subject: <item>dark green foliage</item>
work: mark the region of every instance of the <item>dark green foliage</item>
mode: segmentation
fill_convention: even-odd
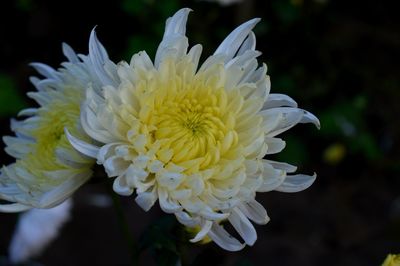
[[[11,77],[4,74],[0,73],[0,117],[4,117],[17,114],[20,111],[27,105],[24,100],[15,86],[14,82]]]
[[[151,252],[152,256],[156,262],[160,266],[175,266],[180,259],[178,247],[177,247],[181,240],[176,232],[180,227],[177,223],[175,218],[171,215],[167,215],[162,217],[151,224],[148,227],[142,234],[139,242],[141,251],[147,249]]]

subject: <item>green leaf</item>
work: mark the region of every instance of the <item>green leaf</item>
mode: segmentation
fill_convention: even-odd
[[[177,229],[177,225],[176,221],[173,216],[168,215],[158,219],[147,228],[141,236],[139,242],[141,250],[148,249],[152,253],[157,265],[162,266],[175,266],[179,260],[179,254],[177,244],[180,241],[174,232],[175,229]]]
[[[31,0],[18,0],[14,3],[16,3],[16,7],[21,10],[27,12],[31,10],[33,6],[33,1]]]
[[[363,132],[358,135],[351,144],[350,144],[352,148],[357,151],[360,151],[370,160],[378,159],[382,154],[376,142],[376,141],[372,135],[366,132]]]
[[[18,92],[15,85],[13,80],[8,76],[4,74],[0,73],[0,116],[3,117],[14,115],[16,114],[21,110],[26,107],[26,103],[24,99]]]
[[[146,6],[144,1],[142,0],[124,0],[122,3],[122,9],[129,14],[136,16],[138,16],[142,15],[143,11],[144,11]]]
[[[284,23],[288,24],[293,22],[298,19],[299,19],[300,15],[300,11],[298,7],[286,0],[281,0],[277,1],[273,1],[273,7],[280,20]]]

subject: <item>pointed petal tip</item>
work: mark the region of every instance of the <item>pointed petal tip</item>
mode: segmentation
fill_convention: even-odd
[[[226,55],[225,63],[232,59],[238,51],[240,47],[249,35],[251,36],[251,31],[260,20],[260,18],[255,18],[243,23],[233,30],[222,42],[218,47],[213,55],[222,54]]]
[[[319,119],[316,116],[310,112],[304,110],[304,114],[301,122],[306,123],[310,123],[314,124],[317,128],[318,130],[321,127]]]
[[[312,176],[310,175],[299,174],[295,175],[288,175],[283,183],[279,187],[275,189],[277,191],[289,193],[294,193],[302,191],[308,189],[315,181],[317,176],[315,172]]]
[[[321,125],[319,119],[318,118],[314,116],[315,117],[313,121],[314,126],[315,125],[318,130],[322,129],[321,128]]]
[[[182,13],[187,14],[193,11],[191,8],[189,8],[185,7],[187,8],[182,8],[175,13],[175,15],[180,14]]]
[[[189,13],[192,11],[190,8],[183,8],[179,10],[173,15],[174,16],[168,18],[166,22],[166,25],[164,33],[163,41],[169,37],[167,36],[171,36],[176,34],[184,36],[186,31],[186,26]]]
[[[96,31],[97,25],[95,25],[91,31],[89,41],[89,46],[90,44],[90,43],[97,40],[97,35]]]
[[[182,8],[178,10],[174,15],[169,18],[173,20],[177,19],[182,18],[185,20],[187,19],[189,13],[193,11],[191,8]]]
[[[256,24],[261,21],[261,18],[254,18],[250,20],[249,19],[248,23],[252,23]]]

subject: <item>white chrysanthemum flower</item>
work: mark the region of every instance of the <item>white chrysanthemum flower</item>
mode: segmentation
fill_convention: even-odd
[[[240,250],[246,245],[253,245],[257,237],[256,232],[250,220],[261,225],[269,221],[266,210],[255,200],[256,192],[266,192],[274,190],[286,192],[296,192],[308,188],[314,181],[316,176],[300,175],[288,175],[297,169],[289,164],[262,159],[266,155],[280,152],[286,143],[276,136],[299,123],[313,123],[319,127],[319,120],[310,113],[298,108],[296,102],[286,95],[269,93],[270,83],[266,65],[259,67],[256,59],[261,53],[255,50],[256,39],[252,29],[260,19],[249,20],[233,31],[210,57],[198,68],[202,47],[196,44],[188,51],[188,40],[184,33],[189,9],[182,9],[167,21],[164,36],[153,63],[144,51],[133,56],[130,63],[121,62],[114,71],[106,71],[101,64],[95,65],[97,73],[104,75],[104,94],[103,98],[89,90],[81,112],[81,122],[86,133],[99,142],[105,144],[99,147],[85,143],[72,133],[67,136],[75,148],[84,154],[97,159],[98,163],[103,165],[109,177],[116,177],[113,190],[122,195],[130,195],[136,191],[136,201],[146,212],[158,200],[163,211],[175,214],[179,222],[189,227],[202,228],[191,242],[199,241],[207,236],[223,248],[232,251]],[[93,62],[100,53],[100,45],[93,31],[90,41],[89,55]],[[229,221],[243,239],[245,244],[234,238],[221,225],[224,220]]]
[[[63,43],[63,51],[69,61],[63,63],[61,68],[57,71],[46,65],[38,63],[31,64],[45,78],[41,80],[35,77],[30,79],[38,91],[28,93],[28,96],[35,100],[40,106],[36,108],[31,108],[21,111],[19,116],[29,116],[21,121],[12,120],[11,127],[17,136],[13,137],[9,136],[2,138],[7,146],[5,150],[8,154],[16,158],[16,162],[1,169],[0,182],[0,199],[15,203],[0,205],[0,211],[7,212],[22,211],[33,207],[38,208],[50,208],[59,204],[69,197],[73,192],[90,178],[92,174],[91,167],[94,163],[93,159],[79,153],[69,143],[64,132],[64,127],[90,143],[90,139],[81,128],[79,120],[80,110],[80,105],[85,96],[85,91],[89,83],[98,91],[100,82],[95,79],[96,73],[92,73],[92,63],[88,56],[78,55],[67,45]],[[107,61],[107,54],[102,54],[102,62]]]

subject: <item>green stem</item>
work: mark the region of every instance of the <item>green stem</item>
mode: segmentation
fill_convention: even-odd
[[[182,225],[178,225],[179,234],[179,238],[177,242],[177,247],[179,258],[180,261],[182,266],[186,266],[189,265],[189,258],[188,258],[186,250],[187,248],[185,244],[187,240],[186,231],[185,227]]]
[[[139,250],[137,245],[135,241],[132,236],[132,234],[129,228],[128,224],[121,202],[119,195],[118,195],[112,190],[112,186],[108,185],[109,192],[112,198],[113,204],[117,217],[118,222],[121,232],[122,233],[131,256],[131,264],[134,266],[138,266],[139,264]]]

